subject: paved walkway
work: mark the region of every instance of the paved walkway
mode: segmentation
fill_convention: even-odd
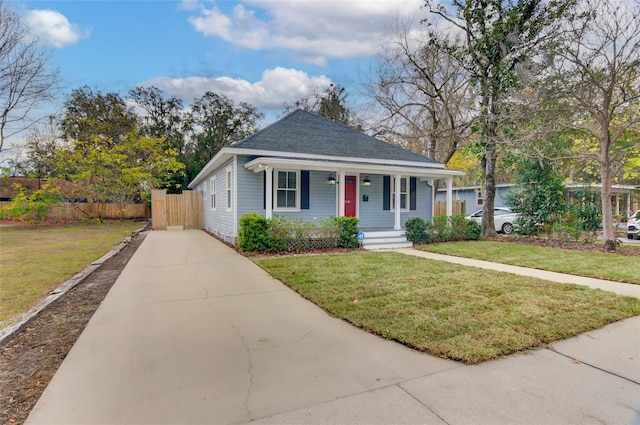
[[[415,256],[469,266],[538,278],[559,283],[566,283],[582,285],[613,292],[621,295],[625,295],[640,298],[640,285],[630,284],[586,277],[571,275],[555,272],[535,269],[466,258],[427,252],[411,248],[401,249],[394,251]]]
[[[175,232],[151,232],[139,248],[61,366],[28,419],[27,424],[221,424],[225,423],[292,424],[384,424],[388,423],[425,424],[613,424],[640,423],[640,316],[554,344],[553,349],[534,350],[472,367],[428,356],[366,333],[330,316],[275,280],[251,262],[201,231]]]

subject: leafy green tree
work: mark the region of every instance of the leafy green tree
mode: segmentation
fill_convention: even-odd
[[[81,149],[90,142],[94,147],[101,146],[107,149],[116,145],[125,138],[127,134],[139,128],[138,118],[117,93],[108,93],[94,92],[86,85],[71,92],[64,104],[60,128],[62,137],[68,141],[74,142],[77,149]]]
[[[494,206],[496,186],[495,176],[500,152],[499,144],[503,138],[511,136],[503,134],[501,128],[508,113],[505,103],[510,91],[520,86],[519,70],[526,67],[527,60],[535,54],[537,48],[545,38],[552,34],[554,26],[562,15],[570,10],[574,2],[570,0],[562,2],[547,2],[540,0],[451,0],[451,8],[436,0],[424,0],[431,13],[447,22],[463,35],[463,42],[457,42],[456,38],[432,29],[429,38],[429,43],[435,47],[451,54],[468,72],[479,93],[478,117],[474,128],[478,136],[476,143],[481,160],[484,176],[483,186],[485,195],[482,220],[483,236],[495,235],[494,220]]]
[[[187,163],[188,146],[185,137],[185,113],[182,100],[176,97],[168,97],[159,89],[153,86],[147,87],[139,86],[129,91],[129,99],[136,103],[136,105],[144,111],[144,115],[140,118],[142,132],[147,137],[164,139],[164,147],[174,149],[177,153],[178,160],[183,163]],[[185,189],[189,181],[184,169],[180,169],[159,188],[167,189],[168,193],[178,193]]]
[[[197,174],[223,147],[227,146],[252,134],[258,130],[258,122],[263,118],[263,114],[259,112],[252,106],[246,103],[242,102],[236,106],[233,101],[226,97],[212,92],[208,92],[200,98],[195,100],[190,111],[186,117],[184,126],[188,139],[188,147],[183,160],[186,167],[186,183],[190,182]]]
[[[174,173],[182,169],[184,165],[177,161],[175,149],[163,148],[163,140],[141,136],[137,132],[133,131],[124,136],[122,140],[110,149],[102,149],[100,143],[94,141],[99,136],[92,136],[94,143],[84,143],[82,149],[71,149],[64,151],[61,162],[69,164],[68,168],[73,170],[71,178],[84,184],[96,200],[100,202],[111,202],[126,203],[146,201],[150,200],[150,189],[159,187]]]
[[[505,203],[521,216],[516,224],[520,233],[528,235],[534,235],[538,233],[541,225],[550,226],[562,219],[566,210],[565,194],[563,180],[553,169],[550,163],[540,160],[522,159],[517,162],[515,175],[516,179],[516,186],[506,195]]]

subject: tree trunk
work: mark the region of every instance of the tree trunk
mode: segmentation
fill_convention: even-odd
[[[489,143],[483,157],[483,170],[485,175],[484,179],[483,196],[482,230],[483,237],[492,237],[496,235],[494,223],[495,188],[495,172],[496,160],[495,143]]]
[[[601,195],[602,217],[603,237],[605,250],[610,251],[616,251],[616,242],[611,203],[611,169],[609,155],[609,144],[603,141],[601,151],[600,165],[601,167]]]

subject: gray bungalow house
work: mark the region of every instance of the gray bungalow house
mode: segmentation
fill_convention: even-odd
[[[452,187],[453,177],[463,173],[444,169],[443,164],[384,142],[320,116],[301,110],[297,110],[248,137],[222,149],[200,172],[189,185],[191,189],[204,192],[204,228],[229,243],[236,244],[239,219],[246,213],[255,212],[271,219],[273,215],[299,217],[306,221],[315,221],[332,216],[354,216],[359,218],[365,247],[377,248],[394,244],[407,244],[403,229],[404,222],[411,216],[430,218],[433,213],[433,179],[445,179],[448,189],[446,196],[449,215],[451,211]]]

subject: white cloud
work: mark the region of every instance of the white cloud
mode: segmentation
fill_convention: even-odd
[[[312,88],[326,89],[332,81],[326,76],[311,76],[300,70],[277,67],[264,71],[260,81],[255,82],[227,77],[197,77],[177,78],[159,77],[147,82],[143,85],[154,85],[168,94],[189,100],[200,97],[208,91],[224,95],[236,102],[246,102],[259,109],[281,109],[285,102],[292,103],[296,100],[307,95]]]
[[[357,0],[333,1],[322,0],[306,1],[277,1],[247,0],[241,4],[237,4],[228,15],[215,5],[208,7],[200,3],[198,9],[198,13],[190,17],[189,21],[195,30],[207,36],[217,37],[236,46],[254,50],[275,49],[287,49],[293,51],[295,55],[309,62],[325,65],[327,57],[345,58],[370,56],[376,53],[380,45],[393,31],[394,21],[414,18],[419,12],[424,0]]]
[[[39,41],[43,44],[60,48],[68,44],[75,44],[82,38],[88,37],[89,33],[87,30],[81,30],[78,26],[71,24],[65,16],[59,12],[51,10],[30,10],[25,17],[25,22],[29,27],[31,32],[38,37]]]

